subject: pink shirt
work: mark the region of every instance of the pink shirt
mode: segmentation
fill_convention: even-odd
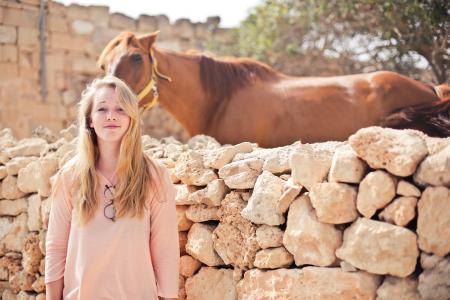
[[[52,204],[46,240],[45,279],[46,284],[64,277],[63,299],[99,300],[103,299],[126,300],[155,300],[159,297],[178,298],[179,247],[174,188],[166,169],[161,167],[162,178],[160,185],[160,198],[154,197],[150,204],[150,211],[146,210],[145,217],[141,219],[128,217],[118,219],[114,222],[104,217],[103,210],[105,203],[100,204],[95,216],[88,224],[81,228],[77,226],[77,210],[73,208],[72,198],[68,191],[68,178],[63,180],[62,188],[58,190]],[[99,186],[97,193],[103,194],[104,185],[111,183],[98,172]]]

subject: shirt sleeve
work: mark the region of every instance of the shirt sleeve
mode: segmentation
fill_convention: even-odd
[[[49,218],[48,228],[46,238],[45,274],[45,284],[58,280],[64,276],[65,264],[66,260],[68,239],[71,225],[72,207],[71,201],[67,191],[66,183],[63,178],[59,178],[60,184],[56,186],[52,200]],[[62,176],[62,174],[58,174],[57,176]]]
[[[178,298],[179,263],[180,259],[179,242],[175,200],[175,189],[170,179],[168,172],[165,167],[160,167],[161,178],[159,188],[159,197],[156,197],[152,200],[150,208],[150,252],[156,280],[158,296],[169,298]]]

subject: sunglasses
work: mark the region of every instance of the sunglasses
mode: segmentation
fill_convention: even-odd
[[[115,186],[113,185],[108,186],[106,183],[104,191],[104,195],[108,202],[106,206],[104,208],[104,216],[114,222],[115,222],[116,209],[114,206],[114,202]]]

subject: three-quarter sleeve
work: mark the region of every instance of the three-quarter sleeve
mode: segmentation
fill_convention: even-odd
[[[64,276],[65,265],[67,253],[67,247],[71,223],[72,210],[72,206],[69,194],[67,192],[67,188],[65,180],[62,178],[58,178],[60,183],[56,185],[56,189],[53,194],[49,218],[48,228],[46,238],[45,274],[45,284],[58,280]],[[61,173],[56,176],[63,176]]]
[[[155,197],[152,201],[150,207],[150,249],[157,287],[157,293],[159,297],[174,298],[178,298],[179,263],[180,257],[178,231],[175,201],[175,189],[171,181],[167,170],[163,167],[160,168],[161,177],[159,189],[159,197]]]

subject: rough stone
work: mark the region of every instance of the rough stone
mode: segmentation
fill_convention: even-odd
[[[223,264],[223,261],[219,255],[215,252],[213,244],[212,234],[216,226],[197,223],[194,223],[190,229],[188,235],[188,239],[187,243],[185,247],[188,254],[205,264],[209,266],[218,266]]]
[[[347,272],[343,271],[339,268],[328,268],[306,267],[301,269],[282,269],[267,271],[255,269],[245,272],[244,277],[237,285],[238,299],[244,300],[285,299],[308,300],[314,299],[321,300],[331,300],[374,299],[380,280],[379,276],[374,275],[363,272]]]
[[[240,213],[245,206],[245,203],[240,193],[234,191],[226,196],[218,213],[220,220],[219,226],[215,229],[213,235],[214,247],[216,251],[226,264],[230,264],[236,267],[244,269],[253,267],[254,258],[260,248],[256,238],[256,231],[257,227],[249,221],[243,218]]]
[[[193,204],[193,203],[198,204],[204,204],[208,206],[220,206],[221,202],[229,190],[226,186],[224,180],[218,179],[208,183],[207,187],[203,189],[197,191],[193,191],[189,193],[187,198],[187,202]]]
[[[360,158],[367,162],[370,167],[374,169],[385,169],[394,175],[404,177],[412,175],[416,170],[417,166],[428,153],[428,150],[424,139],[419,132],[412,130],[399,130],[388,128],[383,128],[374,126],[365,128],[359,130],[349,138],[349,142],[352,148]]]
[[[356,153],[350,147],[347,143],[347,145],[337,148],[334,154],[328,178],[329,182],[355,183],[359,183],[364,176],[368,167],[364,161],[357,157]]]
[[[224,180],[225,184],[230,188],[239,189],[249,189],[253,188],[258,177],[262,171],[263,161],[257,158],[251,158],[247,159],[230,163],[219,169],[219,177]]]
[[[203,158],[202,154],[194,151],[189,151],[180,155],[178,160],[174,171],[176,176],[184,183],[189,185],[204,186],[213,180],[217,179],[217,174],[211,169],[205,168],[203,165]]]
[[[446,255],[450,252],[450,189],[443,187],[427,187],[418,202],[418,217],[417,224],[418,244],[420,249],[426,252],[436,254],[442,257]]]
[[[409,197],[419,197],[421,196],[421,192],[417,187],[410,183],[404,180],[400,180],[397,185],[397,194],[402,196]]]
[[[381,170],[377,170],[366,175],[362,182],[360,183],[356,202],[358,211],[364,216],[368,218],[372,217],[376,213],[377,209],[383,208],[393,200],[396,190],[396,183],[394,178],[387,173]]]
[[[302,145],[301,148],[291,154],[290,160],[290,164],[292,171],[292,177],[296,183],[301,185],[310,191],[313,185],[317,183],[322,182],[326,179],[332,163],[333,152],[326,150],[316,149],[309,145]]]
[[[450,187],[450,145],[437,153],[429,156],[424,159],[420,164],[417,171],[414,175],[414,181],[420,185],[431,185],[438,186],[442,185],[445,186]]]
[[[262,249],[270,248],[274,247],[278,247],[282,246],[283,240],[283,232],[280,228],[275,226],[271,226],[263,224],[263,225],[259,226],[256,231],[256,238],[259,245]]]
[[[389,300],[393,299],[398,300],[422,300],[417,288],[418,286],[418,280],[411,277],[403,278],[399,278],[390,276],[386,276],[382,284],[377,291],[377,296],[376,300]]]
[[[187,299],[206,300],[216,299],[231,300],[237,300],[237,296],[235,286],[233,279],[233,270],[227,269],[219,269],[211,267],[204,267],[195,275],[187,279],[185,286]]]
[[[293,263],[294,259],[291,253],[290,253],[283,247],[276,247],[278,248],[263,249],[257,253],[255,259],[254,264],[257,268],[268,269],[273,269],[284,268],[288,267]]]
[[[180,258],[180,274],[185,277],[191,277],[199,270],[202,265],[202,263],[196,259],[188,255],[182,255]]]
[[[415,270],[417,258],[419,254],[416,235],[411,231],[406,228],[364,218],[360,218],[344,231],[344,241],[342,247],[336,250],[337,257],[348,262],[359,269],[367,271],[374,274],[388,274],[400,277],[405,277],[411,274]]]
[[[283,214],[277,213],[277,203],[282,195],[285,181],[265,170],[258,178],[255,184],[253,192],[246,207],[241,211],[241,216],[256,224],[279,225],[285,223],[285,219]]]
[[[195,205],[190,205],[186,211],[186,217],[190,220],[194,222],[204,222],[214,220],[219,220],[217,213],[218,213],[219,208],[217,207],[209,207],[203,204],[197,204]]]
[[[438,262],[434,267],[429,269],[425,269],[419,276],[418,290],[423,298],[426,299],[435,300],[448,299],[450,292],[450,258],[448,257]]]
[[[283,238],[283,243],[286,249],[294,255],[295,263],[297,266],[306,265],[323,266],[331,266],[336,260],[335,251],[342,243],[342,233],[330,224],[325,224],[318,221],[308,195],[304,194],[295,200],[291,205],[288,213],[287,226]]]
[[[356,209],[356,199],[357,193],[355,188],[345,183],[326,182],[324,183],[318,183],[313,186],[309,195],[313,207],[315,208],[318,220],[324,223],[339,224],[351,222],[358,218],[358,213]]]
[[[225,146],[212,150],[206,152],[204,162],[205,166],[210,168],[219,169],[223,167],[232,161],[236,154],[241,153],[247,153],[253,151],[253,146],[250,142],[246,142],[231,146]]]
[[[393,224],[400,226],[405,226],[415,217],[416,213],[417,198],[413,197],[398,197],[382,211],[379,215],[380,219]]]

